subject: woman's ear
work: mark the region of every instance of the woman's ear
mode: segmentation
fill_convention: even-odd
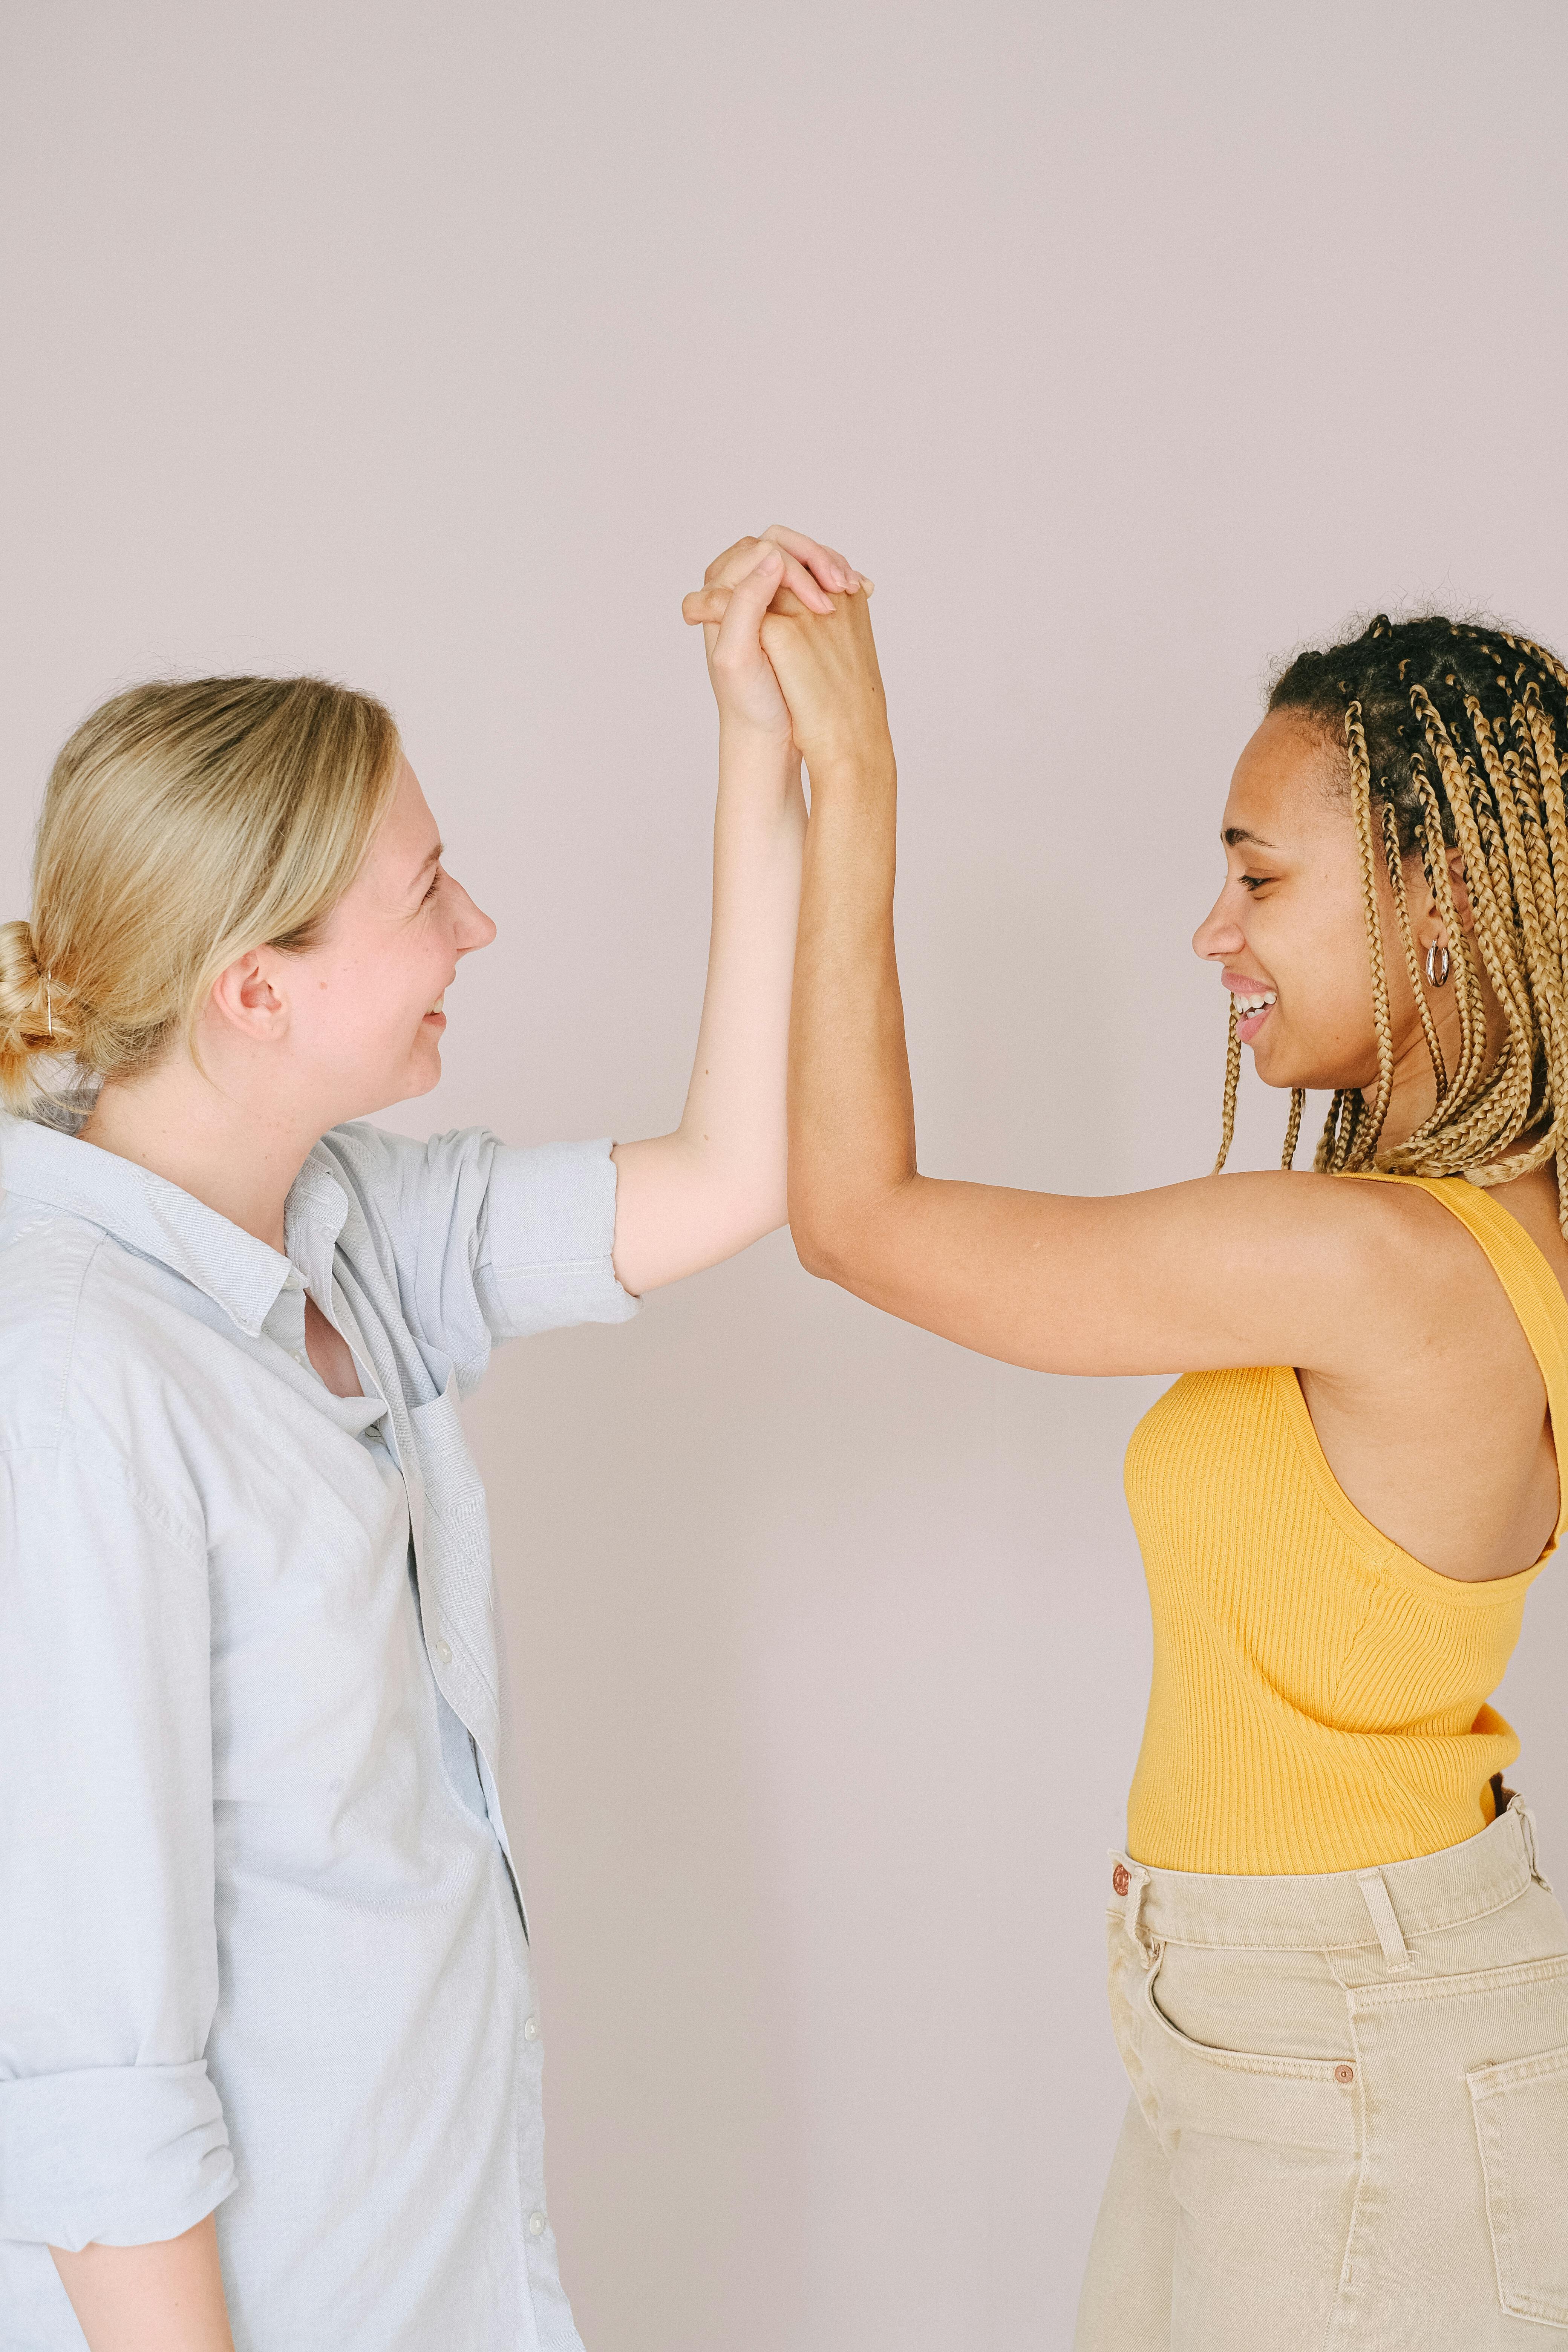
[[[287,1025],[287,1005],[273,983],[265,950],[252,950],[226,967],[215,982],[209,1002],[210,1013],[255,1042],[268,1042],[280,1034]]]
[[[1450,886],[1456,911],[1462,928],[1467,934],[1472,934],[1475,927],[1474,913],[1464,875],[1462,852],[1456,846],[1447,851]]]
[[[1445,924],[1419,854],[1406,857],[1404,863],[1405,888],[1412,934],[1418,955],[1423,957],[1436,944],[1444,943]]]
[[[1446,936],[1447,923],[1417,855],[1405,862],[1405,887],[1413,936],[1421,955],[1435,945],[1451,946]],[[1456,916],[1466,935],[1474,933],[1474,914],[1464,877],[1462,852],[1456,846],[1446,853]]]

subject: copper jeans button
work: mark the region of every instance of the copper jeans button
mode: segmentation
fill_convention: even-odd
[[[1113,1867],[1112,1879],[1113,1890],[1118,1896],[1126,1896],[1131,1883],[1129,1873],[1124,1865],[1119,1863]]]

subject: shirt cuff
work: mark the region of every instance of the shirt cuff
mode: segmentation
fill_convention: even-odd
[[[615,1323],[636,1314],[640,1302],[620,1286],[613,1266],[617,1171],[608,1138],[594,1141],[521,1148],[497,1146],[488,1185],[485,1260],[475,1276],[486,1323],[499,1335],[523,1337],[583,1322]]]
[[[220,2101],[203,2060],[186,2064],[89,2069],[0,2082],[0,2238],[47,2243],[71,2252],[93,2242],[129,2246],[169,2240],[202,2221],[237,2185]]]

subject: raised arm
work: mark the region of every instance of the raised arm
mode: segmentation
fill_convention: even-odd
[[[802,535],[774,525],[761,540],[742,540],[709,566],[705,590],[685,600],[688,621],[705,624],[709,667],[720,713],[719,785],[714,834],[712,924],[706,989],[691,1080],[681,1120],[670,1135],[617,1145],[615,1271],[625,1289],[637,1294],[719,1262],[785,1222],[784,1087],[790,996],[805,813],[787,709],[759,642],[760,624],[772,600],[782,595],[795,610],[832,611],[828,587],[858,592],[858,578],[841,556]]]
[[[768,615],[762,638],[786,697],[812,784],[789,1057],[790,1222],[802,1264],[889,1312],[982,1352],[1032,1368],[1089,1374],[1167,1371],[1281,1362],[1324,1369],[1376,1366],[1394,1351],[1443,1349],[1447,1267],[1468,1281],[1474,1248],[1433,1202],[1401,1190],[1298,1174],[1228,1175],[1123,1197],[1083,1198],[931,1179],[919,1173],[893,929],[897,770],[866,598],[836,598],[833,614]]]

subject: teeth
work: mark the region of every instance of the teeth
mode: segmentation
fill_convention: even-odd
[[[1271,991],[1260,994],[1250,996],[1237,995],[1236,1000],[1238,1017],[1245,1019],[1274,1004],[1277,1000],[1276,993]]]

